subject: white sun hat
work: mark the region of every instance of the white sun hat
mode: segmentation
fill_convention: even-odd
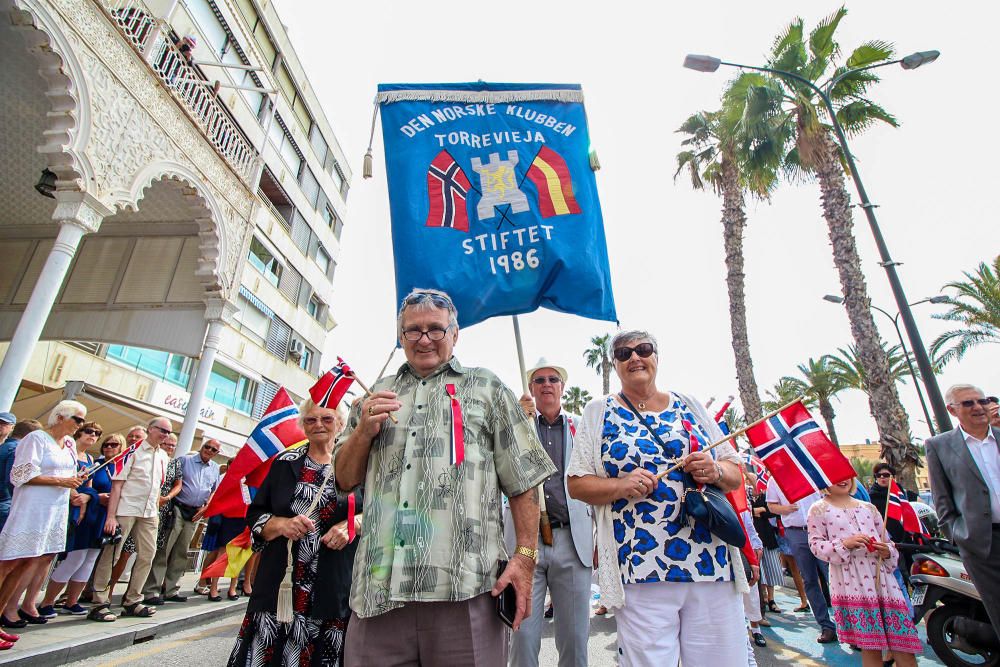
[[[548,362],[545,357],[541,357],[534,366],[528,369],[525,374],[527,383],[531,384],[533,374],[540,369],[549,368],[553,369],[560,377],[564,385],[568,379],[568,374],[565,368]]]

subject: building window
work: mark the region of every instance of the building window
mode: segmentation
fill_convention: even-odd
[[[304,347],[303,353],[298,363],[299,367],[307,372],[310,372],[313,356],[313,352],[308,346]]]
[[[252,412],[258,384],[234,370],[215,362],[210,376],[205,398],[248,415]]]
[[[313,295],[306,304],[306,309],[310,316],[320,322],[324,314],[325,307],[322,301],[317,296]]]
[[[248,257],[249,262],[261,272],[273,286],[277,286],[281,276],[283,267],[274,254],[266,248],[263,244],[257,237],[253,237],[252,239]]]
[[[328,273],[330,267],[331,259],[322,247],[317,249],[315,260],[316,264],[324,274]]]
[[[279,385],[263,377],[257,391],[251,416],[255,419],[260,419],[265,413],[266,409],[277,393]]]
[[[270,318],[267,314],[254,305],[251,301],[241,294],[238,299],[239,311],[234,318],[238,330],[262,346],[265,344],[269,328]]]
[[[331,207],[328,204],[324,209],[323,213],[324,219],[328,225],[332,230],[335,237],[338,241],[340,240],[343,227],[343,223],[339,218]]]
[[[313,208],[317,208],[320,192],[320,186],[318,181],[309,167],[302,168],[302,176],[300,180],[301,188],[307,200],[311,204]]]
[[[193,362],[190,358],[180,355],[157,350],[117,345],[109,345],[105,357],[142,373],[175,385],[182,388],[187,388],[190,379]]]
[[[326,161],[328,150],[328,145],[318,126],[314,122],[310,135],[310,143],[317,158],[319,164],[323,165]]]

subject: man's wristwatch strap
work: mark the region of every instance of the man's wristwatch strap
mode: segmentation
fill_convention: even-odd
[[[537,549],[532,549],[522,545],[516,546],[515,554],[519,554],[525,556],[533,561],[537,562],[538,558],[538,553]]]

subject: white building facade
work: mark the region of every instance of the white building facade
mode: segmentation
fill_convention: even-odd
[[[336,325],[330,308],[351,171],[272,5],[245,0],[0,0],[0,49],[4,151],[0,158],[0,249],[0,356],[0,410],[12,409],[19,418],[40,418],[63,396],[83,400],[109,433],[160,413],[173,419],[180,429],[179,453],[206,436],[221,440],[226,455],[233,455],[281,385],[295,398],[302,397],[324,367],[320,356],[326,334]]]

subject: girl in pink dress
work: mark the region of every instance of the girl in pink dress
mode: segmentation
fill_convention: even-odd
[[[810,548],[816,557],[829,563],[829,584],[839,641],[861,647],[863,666],[881,666],[883,662],[882,651],[891,651],[897,667],[915,667],[917,655],[923,650],[904,598],[893,574],[898,555],[893,543],[884,541],[883,523],[878,511],[873,505],[855,499],[850,495],[856,487],[856,478],[831,486],[825,499],[814,504],[809,513],[808,528]]]

